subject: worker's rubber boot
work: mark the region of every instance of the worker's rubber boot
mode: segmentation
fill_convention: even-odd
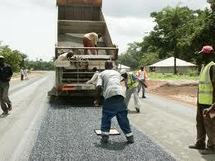
[[[200,152],[202,153],[200,154],[205,155],[215,154],[215,145],[213,146],[208,147],[204,150]]]
[[[8,111],[11,111],[12,109],[12,105],[10,104],[8,104]]]
[[[127,138],[127,143],[130,144],[134,143],[134,136],[133,135],[125,138]]]
[[[140,113],[140,109],[136,107],[137,108],[135,108],[137,113]]]
[[[102,135],[101,138],[102,136],[101,141],[102,144],[107,144],[109,139],[109,135]]]
[[[195,144],[193,145],[189,145],[190,150],[191,149],[204,150],[205,148],[205,144]]]
[[[3,112],[2,115],[3,116],[5,116],[9,114],[7,110]]]

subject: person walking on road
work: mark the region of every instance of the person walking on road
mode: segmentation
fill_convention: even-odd
[[[92,84],[96,86],[96,92],[95,101],[94,99],[94,104],[97,108],[100,104],[100,97],[101,91],[99,90],[102,90],[95,85],[97,84],[97,83],[99,72],[97,68],[95,67],[91,70],[95,73],[94,74],[91,79],[86,82],[88,84]]]
[[[145,88],[147,88],[146,82],[147,76],[148,78],[147,73],[144,66],[143,66],[141,67],[140,68],[140,69],[137,73],[136,75],[139,81],[138,90],[138,94],[142,88],[142,98],[146,98],[145,93]]]
[[[126,82],[125,83],[126,89],[126,93],[125,102],[127,106],[128,106],[132,93],[134,97],[134,103],[136,111],[138,114],[140,111],[140,103],[138,95],[138,84],[136,76],[132,73],[127,73],[126,70],[122,69],[120,72],[122,77],[123,77],[123,79],[122,81]]]
[[[111,126],[111,120],[115,115],[116,117],[119,125],[126,137],[128,143],[132,143],[134,142],[134,138],[132,133],[127,115],[128,114],[127,107],[124,100],[124,94],[123,89],[120,83],[121,79],[121,76],[119,72],[115,70],[113,70],[113,66],[112,62],[106,62],[105,65],[105,70],[99,74],[97,85],[101,88],[103,87],[103,93],[104,99],[102,111],[101,130],[101,134],[102,138],[101,139],[101,143],[108,143],[109,137],[109,133]]]
[[[10,100],[8,96],[9,84],[9,82],[13,74],[12,70],[10,66],[10,65],[5,63],[5,58],[2,56],[0,56],[0,99],[1,107],[3,111],[2,115],[7,115],[9,110],[10,112],[12,109],[12,105]]]
[[[101,37],[103,36],[99,33],[91,32],[92,33],[88,33],[84,35],[83,39],[83,43],[84,47],[97,47],[97,44],[100,37]],[[90,49],[92,55],[93,55],[97,54],[98,56],[98,50],[92,49]],[[88,51],[86,48],[84,51],[85,56],[86,55],[88,55]]]
[[[20,77],[22,82],[24,79],[24,74],[25,76],[24,69],[25,68],[21,68],[20,73]]]
[[[24,69],[24,79],[29,79],[28,76],[28,69]]]
[[[197,135],[196,142],[194,145],[190,145],[188,148],[204,150],[200,152],[204,155],[209,154],[215,154],[215,117],[212,117],[211,113],[215,112],[215,106],[214,108],[215,98],[215,64],[213,61],[215,57],[213,56],[215,55],[213,50],[205,50],[204,46],[200,52],[203,56],[204,63],[200,73],[200,77],[198,91],[198,95],[197,99],[198,99],[196,120],[197,124],[196,123]],[[206,135],[208,136],[207,147],[205,142],[206,140]]]

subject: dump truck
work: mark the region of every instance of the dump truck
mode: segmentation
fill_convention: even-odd
[[[102,12],[102,0],[57,0],[58,13],[57,22],[57,42],[55,46],[55,84],[53,88],[48,93],[49,96],[95,96],[95,85],[85,83],[92,77],[94,73],[92,70],[95,66],[99,71],[105,70],[105,61],[112,61],[115,68],[117,67],[116,61],[118,56],[118,48],[113,44],[108,30],[107,25]],[[89,32],[101,33],[102,37],[99,39],[97,47],[92,48],[98,51],[97,55],[85,54],[84,50],[89,50],[93,47],[83,47],[83,36],[87,33],[91,33]],[[57,62],[57,60],[60,55],[69,52],[73,52],[73,57],[68,60]]]

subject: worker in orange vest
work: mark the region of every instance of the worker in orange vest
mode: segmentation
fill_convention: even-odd
[[[138,94],[142,88],[142,98],[146,98],[145,93],[145,88],[147,88],[146,79],[147,81],[148,76],[144,66],[141,66],[139,71],[137,71],[136,75],[139,81],[138,88]]]

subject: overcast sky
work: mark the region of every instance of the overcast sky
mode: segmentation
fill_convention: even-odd
[[[32,60],[43,58],[41,59],[48,61],[54,56],[54,46],[56,42],[56,26],[57,22],[56,17],[57,14],[56,1],[54,0],[0,0],[0,41],[3,41],[3,44],[9,45],[12,49],[16,49],[27,55]],[[103,5],[102,7],[111,37],[114,44],[118,45],[120,53],[126,51],[127,47],[127,44],[136,41],[141,41],[146,34],[153,29],[154,24],[152,19],[150,17],[150,13],[154,11],[159,11],[168,6],[187,6],[193,9],[203,9],[208,6],[206,0],[131,0],[103,0]]]

